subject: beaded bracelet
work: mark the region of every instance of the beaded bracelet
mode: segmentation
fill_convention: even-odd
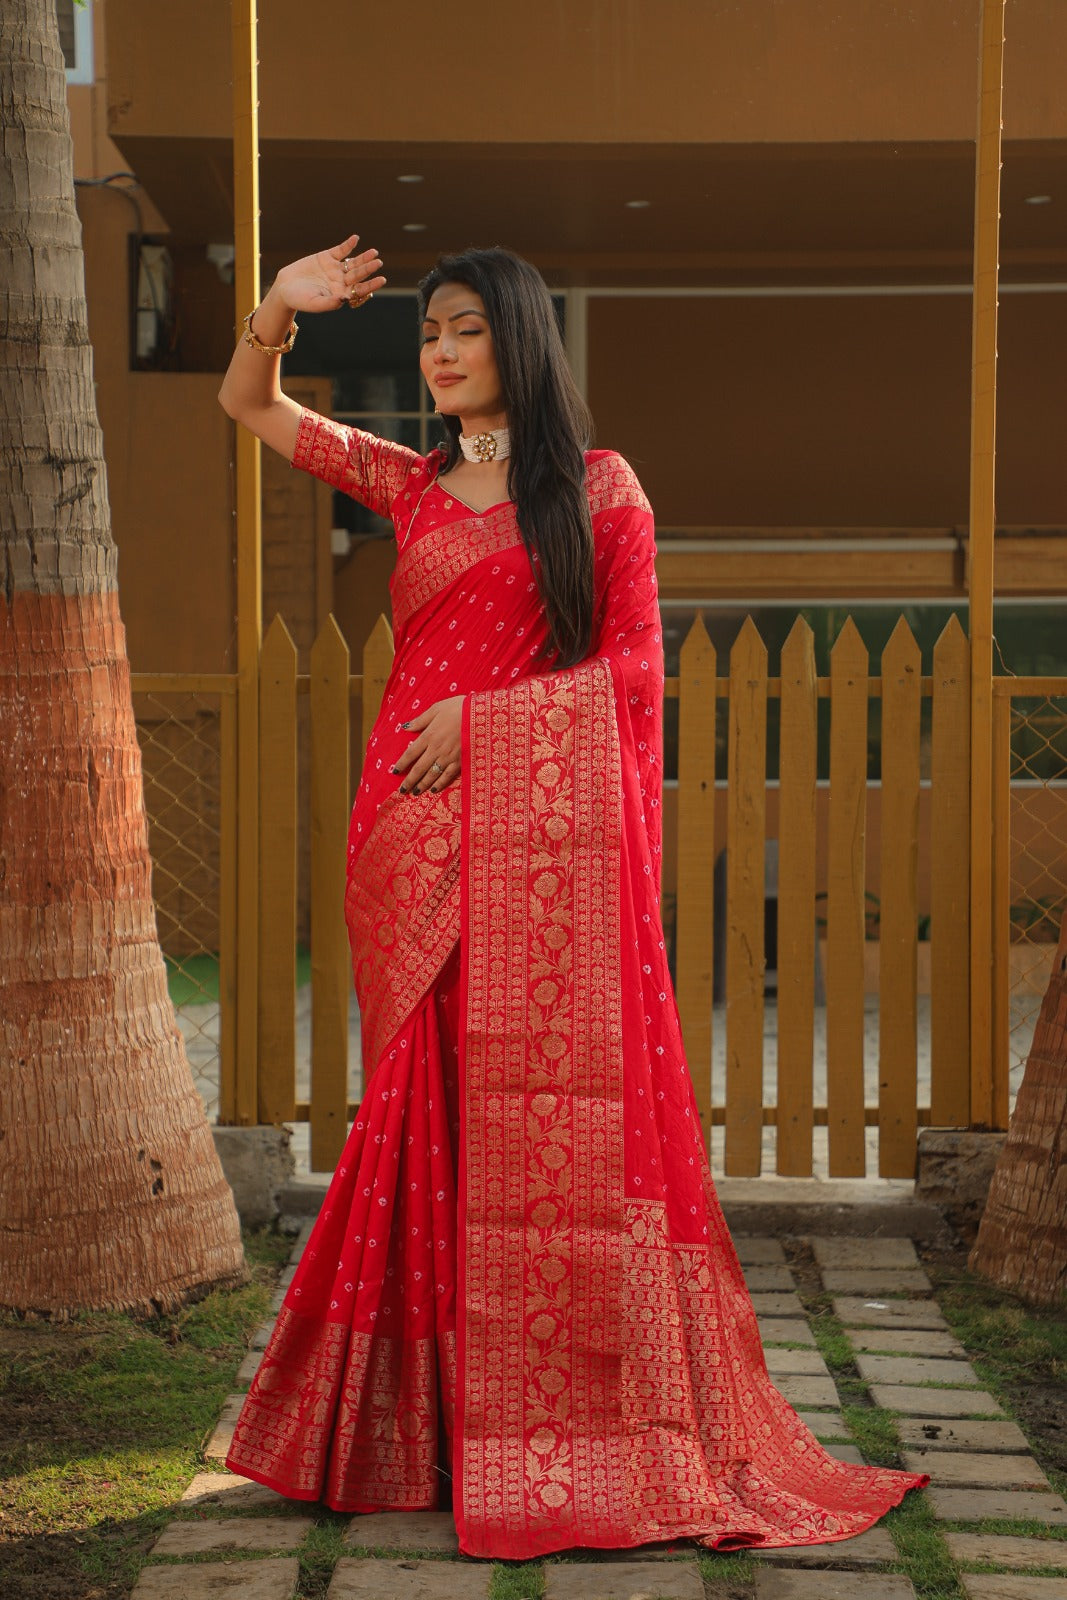
[[[242,319],[245,329],[243,336],[244,342],[254,349],[266,354],[285,354],[293,348],[298,330],[298,326],[294,318],[291,325],[286,339],[281,345],[271,346],[262,342],[255,333],[252,327],[252,319],[259,308],[257,306]]]

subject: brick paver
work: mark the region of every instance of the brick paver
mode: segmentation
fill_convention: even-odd
[[[897,1555],[895,1544],[884,1525],[878,1525],[852,1538],[837,1542],[771,1550],[761,1549],[758,1554],[759,1562],[772,1562],[794,1567],[816,1567],[845,1566],[866,1567],[894,1561]]]
[[[459,1548],[454,1519],[450,1512],[421,1511],[404,1513],[373,1513],[354,1517],[345,1535],[345,1545],[364,1548],[395,1549],[414,1549],[437,1553],[457,1553]]]
[[[918,1452],[904,1449],[901,1456],[907,1471],[928,1473],[932,1483],[955,1486],[1036,1488],[1049,1489],[1048,1478],[1032,1457],[964,1452]]]
[[[815,1346],[816,1342],[813,1332],[807,1322],[799,1318],[786,1318],[760,1317],[758,1322],[761,1338],[764,1344],[785,1343],[802,1344],[806,1346]]]
[[[258,1369],[263,1357],[263,1351],[250,1349],[247,1353],[238,1370],[235,1381],[239,1386],[246,1387],[250,1385]]]
[[[1021,1429],[1012,1421],[977,1421],[924,1418],[900,1418],[895,1426],[902,1445],[931,1450],[961,1450],[973,1452],[1028,1453],[1030,1447]]]
[[[767,1367],[772,1378],[780,1374],[786,1374],[829,1377],[829,1371],[823,1358],[817,1349],[808,1350],[784,1349],[769,1347],[765,1352]]]
[[[839,1267],[822,1269],[821,1274],[824,1286],[830,1292],[844,1295],[873,1297],[895,1293],[932,1292],[932,1286],[925,1273],[919,1268],[882,1268],[873,1266],[851,1268]]]
[[[241,1476],[224,1471],[197,1473],[182,1495],[181,1504],[188,1506],[212,1505],[243,1510],[268,1506],[276,1507],[279,1513],[305,1511],[306,1503],[286,1499],[273,1490]]]
[[[894,1327],[890,1328],[846,1328],[846,1336],[853,1349],[860,1352],[964,1359],[966,1352],[952,1334],[935,1329],[924,1328]]]
[[[274,1319],[272,1318],[259,1326],[253,1335],[250,1348],[254,1351],[264,1351],[274,1328]]]
[[[794,1292],[788,1293],[781,1291],[753,1291],[749,1284],[749,1291],[753,1307],[759,1318],[768,1316],[795,1319],[805,1319],[805,1311],[798,1295]]]
[[[772,1383],[793,1408],[808,1407],[838,1407],[839,1399],[832,1378],[826,1377],[784,1374],[772,1374]]]
[[[862,1377],[869,1383],[910,1385],[914,1384],[935,1383],[949,1386],[979,1388],[980,1381],[971,1364],[965,1361],[905,1356],[858,1354],[856,1363]]]
[[[245,1399],[244,1394],[235,1394],[227,1398],[214,1431],[204,1450],[205,1459],[209,1461],[223,1461],[231,1445],[235,1426]]]
[[[808,1570],[764,1569],[756,1573],[754,1600],[915,1600],[915,1592],[908,1578],[897,1575],[866,1573],[860,1575],[840,1572],[819,1572]]]
[[[949,1521],[980,1521],[986,1518],[1002,1518],[1016,1520],[1038,1520],[1050,1526],[1067,1527],[1067,1502],[1054,1493],[994,1488],[962,1488],[931,1484],[925,1493],[937,1519]]]
[[[492,1562],[392,1560],[342,1558],[337,1564],[327,1592],[327,1600],[486,1600],[493,1571]]]
[[[861,1465],[865,1464],[863,1455],[855,1444],[829,1441],[825,1443],[826,1452],[841,1461],[856,1465]]]
[[[240,1550],[293,1550],[301,1543],[313,1525],[312,1518],[296,1516],[272,1517],[243,1516],[234,1518],[174,1521],[164,1529],[152,1549],[152,1554],[177,1557],[227,1549]]]
[[[1006,1575],[964,1575],[961,1579],[964,1591],[969,1600],[1067,1600],[1067,1584],[1064,1579],[1057,1577]]]
[[[845,1326],[914,1328],[950,1331],[948,1325],[934,1301],[908,1300],[880,1300],[876,1297],[860,1295],[843,1295],[832,1300],[833,1312]]]
[[[755,1265],[784,1264],[786,1259],[783,1247],[778,1239],[762,1236],[733,1235],[733,1242],[742,1266]]]
[[[849,1431],[844,1422],[840,1412],[832,1411],[825,1412],[798,1410],[798,1416],[807,1428],[819,1439],[850,1438]]]
[[[1035,1570],[1042,1568],[1061,1568],[1067,1572],[1067,1542],[1060,1540],[1047,1540],[1008,1536],[946,1531],[943,1536],[954,1558],[961,1563],[994,1565],[1017,1571]]]
[[[231,1563],[204,1563],[148,1567],[143,1570],[132,1592],[131,1600],[222,1600],[292,1600],[299,1577],[297,1558],[280,1558],[268,1560]]]
[[[814,1237],[809,1240],[818,1266],[828,1268],[911,1268],[919,1266],[918,1257],[910,1238],[859,1238],[843,1236],[839,1237]]]
[[[668,1562],[550,1562],[545,1565],[545,1600],[704,1600],[704,1587],[696,1561],[681,1560]]]
[[[973,1389],[942,1389],[931,1387],[876,1383],[869,1386],[875,1404],[885,1409],[919,1417],[1004,1417],[1003,1409],[992,1395],[985,1391]]]
[[[794,1289],[794,1282],[788,1266],[782,1265],[756,1265],[745,1266],[743,1270],[746,1284],[750,1292],[788,1292]]]

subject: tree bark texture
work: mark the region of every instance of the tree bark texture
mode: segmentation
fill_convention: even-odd
[[[0,1306],[62,1315],[86,1308],[166,1310],[245,1275],[238,1221],[170,1003],[155,924],[142,785],[94,391],[65,83],[52,0],[5,0],[0,52],[0,869]]]
[[[999,1286],[1013,1291],[1034,1304],[1049,1306],[1061,1301],[1067,1289],[1067,917],[1065,913],[1051,974],[1005,1144],[997,1164],[970,1265]]]

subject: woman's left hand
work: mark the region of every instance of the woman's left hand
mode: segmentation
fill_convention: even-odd
[[[403,775],[399,793],[440,792],[458,777],[461,768],[462,728],[462,710],[465,697],[461,695],[438,702],[427,711],[409,720],[404,727],[418,735],[398,759],[392,771]]]

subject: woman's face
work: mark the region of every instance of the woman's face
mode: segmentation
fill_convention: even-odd
[[[421,370],[440,413],[459,417],[465,434],[507,426],[502,387],[487,316],[481,296],[464,284],[447,282],[439,286],[430,297],[422,329]]]

